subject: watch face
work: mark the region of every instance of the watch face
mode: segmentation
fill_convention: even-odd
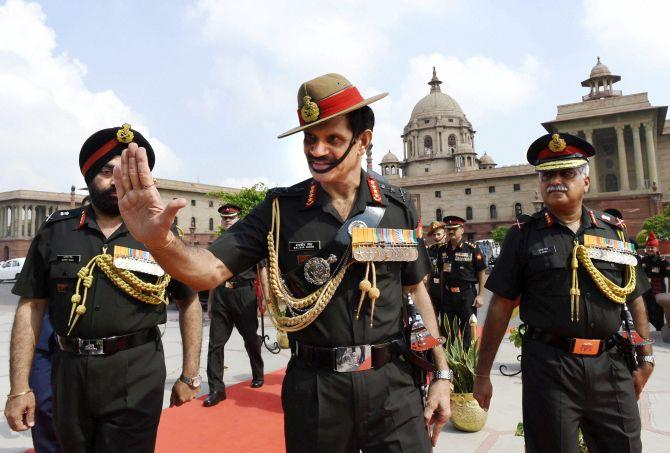
[[[194,387],[198,387],[201,385],[202,379],[199,375],[194,378],[193,378],[192,382],[192,386]]]

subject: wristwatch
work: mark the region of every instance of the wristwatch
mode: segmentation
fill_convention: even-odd
[[[201,376],[199,375],[198,375],[194,377],[188,377],[183,374],[179,377],[180,381],[186,384],[190,387],[194,389],[200,387],[202,380]]]
[[[452,381],[454,376],[453,371],[449,369],[450,370],[440,370],[432,372],[432,381],[439,380],[447,380]]]
[[[653,354],[651,355],[638,356],[638,363],[641,364],[645,362],[649,363],[653,366],[651,367],[655,367],[655,357]]]

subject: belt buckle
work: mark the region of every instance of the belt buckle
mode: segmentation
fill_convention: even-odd
[[[233,282],[230,281],[226,281],[225,284],[225,288],[232,289],[235,287],[233,283]]]
[[[82,355],[104,355],[104,339],[99,339],[91,340],[77,339],[78,347],[78,353]]]
[[[574,354],[580,355],[593,356],[598,355],[600,351],[601,340],[597,339],[586,339],[574,338],[571,342],[570,352]]]
[[[360,346],[342,347],[338,347],[334,348],[335,356],[335,371],[340,372],[348,372],[368,370],[372,368],[372,349],[370,345],[358,345]]]
[[[460,287],[449,287],[450,292],[453,293],[460,293],[461,291],[460,292]]]

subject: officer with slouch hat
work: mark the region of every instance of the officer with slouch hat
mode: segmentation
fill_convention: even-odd
[[[301,84],[298,91],[298,126],[279,136],[303,132],[303,151],[312,177],[291,187],[270,190],[265,201],[227,231],[206,251],[187,246],[169,231],[169,225],[186,200],[174,200],[164,206],[156,191],[141,189],[151,178],[143,150],[132,145],[124,155],[125,167],[114,175],[120,188],[120,209],[133,234],[142,238],[156,258],[169,272],[198,289],[216,286],[267,256],[270,292],[268,311],[279,328],[288,332],[293,354],[282,387],[282,403],[285,415],[285,436],[287,452],[373,452],[429,452],[431,441],[427,428],[433,426],[432,439],[434,443],[449,415],[450,378],[443,349],[436,340],[432,343],[435,369],[424,409],[409,360],[419,363],[403,339],[403,295],[410,294],[433,338],[439,335],[434,313],[423,279],[431,270],[425,248],[416,231],[420,223],[407,190],[378,181],[361,169],[361,160],[371,142],[375,117],[369,105],[387,94],[363,98],[357,88],[339,74],[327,74]]]
[[[428,255],[431,263],[431,273],[427,278],[428,291],[440,326],[440,331],[442,335],[446,335],[441,324],[442,320],[441,307],[442,294],[441,285],[441,271],[438,266],[439,248],[444,244],[446,237],[444,226],[441,221],[434,221],[430,223],[427,235],[432,241],[427,248]]]
[[[85,141],[79,156],[80,168],[89,189],[92,204],[75,209],[55,211],[43,224],[33,240],[23,269],[13,289],[14,293],[20,296],[11,336],[10,373],[11,392],[8,397],[5,414],[12,429],[20,431],[32,426],[35,401],[27,378],[43,315],[47,309],[53,328],[53,414],[56,433],[64,452],[84,452],[153,451],[161,412],[166,373],[161,334],[157,325],[165,323],[168,298],[175,300],[180,311],[184,355],[183,374],[173,387],[171,403],[179,405],[196,397],[200,379],[198,375],[201,337],[201,309],[193,290],[169,276],[153,259],[143,244],[131,235],[120,216],[112,169],[121,164],[121,152],[132,142],[140,143],[147,151],[147,165],[153,167],[154,155],[151,145],[139,132],[125,124],[121,127],[104,129],[95,133]],[[153,180],[146,187],[155,187]]]
[[[590,185],[588,161],[595,153],[593,146],[579,137],[561,133],[542,136],[530,146],[526,158],[538,171],[540,191],[546,207],[533,215],[520,218],[507,234],[495,267],[486,282],[486,287],[494,294],[482,333],[480,354],[476,369],[474,395],[482,407],[488,408],[492,393],[489,375],[496,352],[508,324],[516,300],[520,295],[520,317],[526,325],[523,341],[521,365],[523,373],[523,419],[526,450],[530,452],[577,452],[579,428],[590,451],[641,452],[640,419],[637,400],[653,369],[654,361],[649,342],[641,340],[649,337],[648,321],[641,296],[648,284],[637,279],[637,261],[633,246],[627,241],[624,223],[616,217],[584,207],[583,198]],[[637,365],[632,344],[637,346]]]

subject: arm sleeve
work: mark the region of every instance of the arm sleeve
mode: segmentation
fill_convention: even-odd
[[[423,281],[424,277],[431,272],[430,260],[423,239],[418,239],[419,242],[417,246],[418,252],[418,256],[417,260],[410,262],[404,262],[402,266],[401,277],[401,282],[403,286],[413,286]],[[419,228],[418,217],[412,203],[409,203],[409,224],[407,228],[415,229]]]
[[[21,297],[30,298],[49,298],[49,270],[47,246],[48,242],[45,238],[45,230],[41,229],[33,240],[30,247],[20,275],[12,289],[12,293]]]
[[[267,198],[244,218],[239,221],[221,235],[215,242],[210,245],[209,250],[229,268],[234,276],[253,266],[267,255],[267,236],[271,227],[272,201]]]
[[[488,268],[486,261],[485,256],[478,245],[475,246],[474,259],[474,267],[476,272],[479,272]]]
[[[485,284],[485,288],[502,297],[513,300],[519,296],[521,289],[521,284],[523,272],[521,258],[522,230],[512,227],[508,232],[502,244],[500,253],[496,261],[496,264]]]

